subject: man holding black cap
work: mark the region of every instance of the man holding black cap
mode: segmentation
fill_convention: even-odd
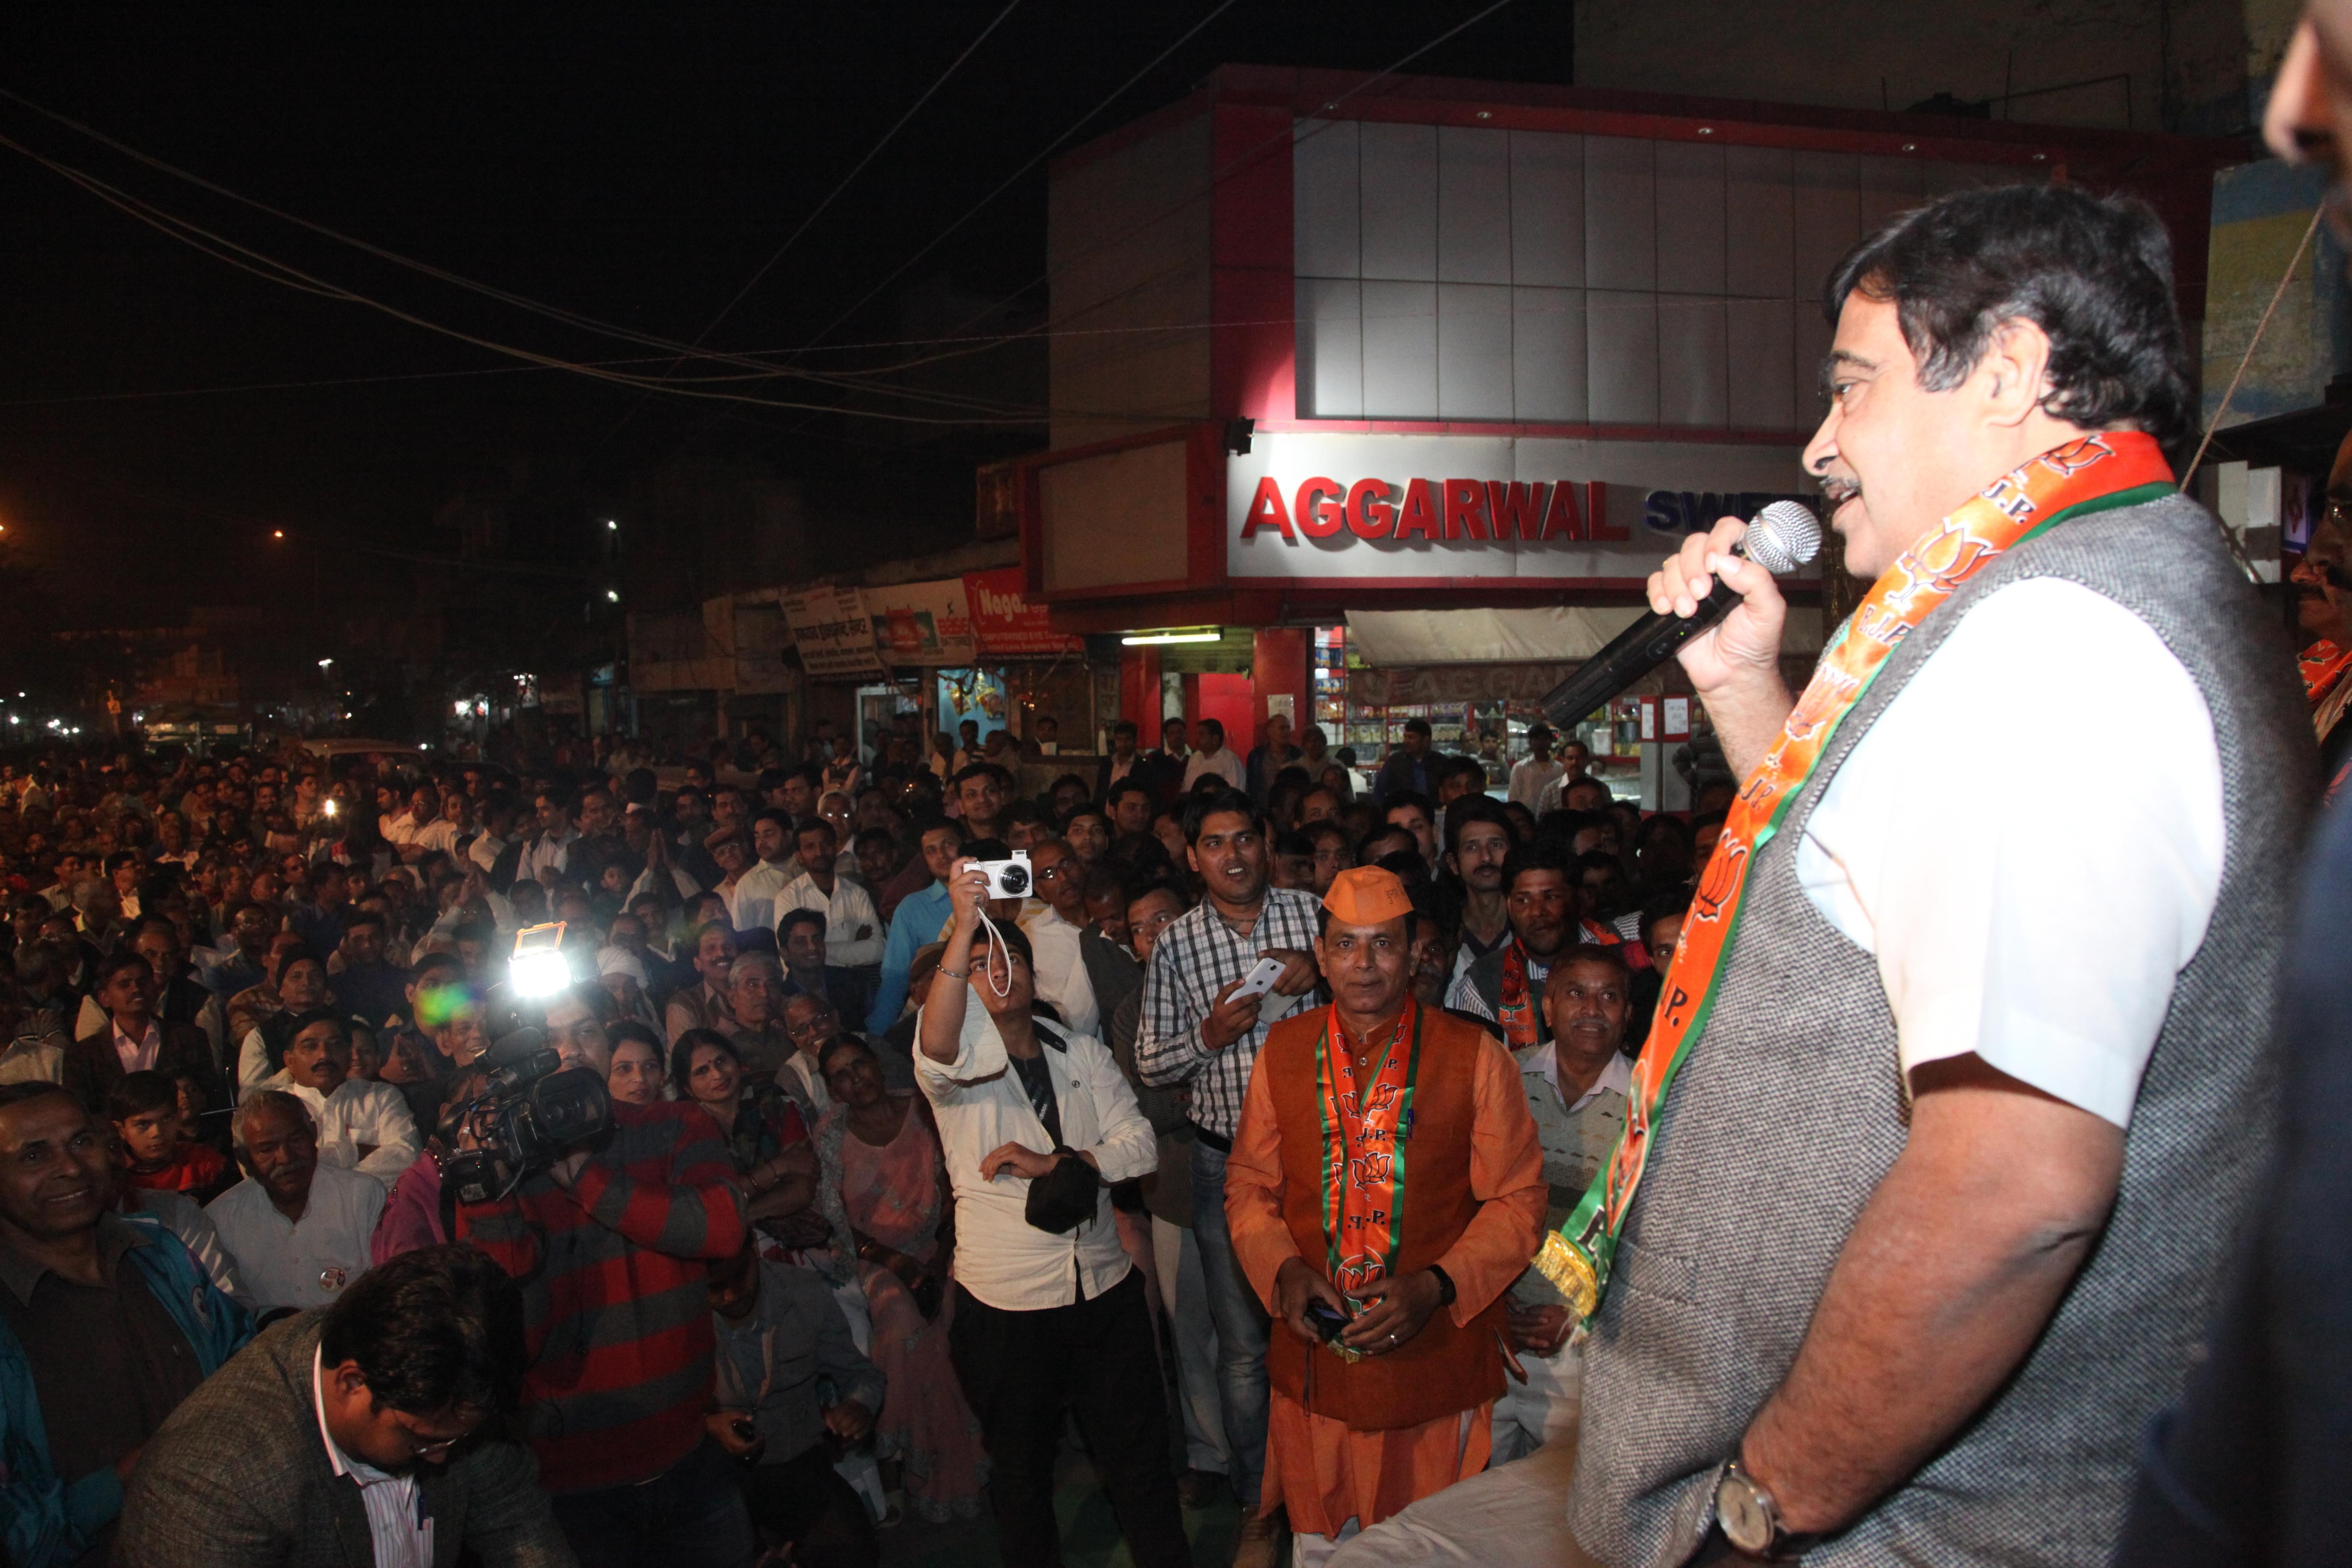
[[[1032,1016],[1034,973],[1027,938],[1010,920],[982,929],[988,879],[963,857],[947,877],[954,923],[919,1019],[916,1078],[935,1115],[958,1208],[950,1352],[965,1395],[984,1431],[993,1467],[988,1489],[1006,1562],[1048,1568],[1061,1561],[1052,1473],[1066,1410],[1074,1412],[1139,1568],[1179,1568],[1192,1562],[1170,1465],[1164,1399],[1145,1288],[1118,1239],[1108,1188],[1156,1167],[1156,1138],[1108,1049],[1090,1036],[1061,1033]]]

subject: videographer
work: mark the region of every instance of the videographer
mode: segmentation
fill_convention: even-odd
[[[731,1459],[706,1436],[704,1417],[712,1405],[714,1336],[705,1292],[709,1261],[735,1257],[748,1234],[726,1145],[708,1113],[689,1103],[611,1104],[609,1130],[528,1172],[501,1200],[459,1205],[459,1235],[498,1260],[521,1285],[530,1363],[522,1382],[521,1417],[558,1521],[584,1568],[691,1563],[726,1568],[751,1561],[755,1542]],[[610,1001],[597,986],[579,986],[551,998],[545,1013],[549,1043],[565,1058],[563,1073],[606,1074],[610,1051],[601,1018]]]

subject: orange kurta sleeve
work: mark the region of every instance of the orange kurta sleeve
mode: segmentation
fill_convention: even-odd
[[[1482,1042],[1475,1073],[1470,1187],[1481,1206],[1457,1241],[1437,1262],[1454,1284],[1457,1298],[1449,1310],[1456,1326],[1465,1326],[1502,1293],[1530,1262],[1538,1246],[1549,1194],[1542,1173],[1542,1152],[1538,1132],[1525,1100],[1518,1068],[1498,1042],[1489,1036]]]
[[[1234,1251],[1248,1281],[1270,1313],[1275,1312],[1275,1280],[1283,1261],[1300,1256],[1281,1209],[1284,1184],[1280,1154],[1280,1136],[1268,1072],[1264,1070],[1264,1055],[1252,1075],[1240,1125],[1227,1158],[1224,1184],[1227,1226]],[[1519,1109],[1523,1121],[1528,1118],[1523,1102]]]

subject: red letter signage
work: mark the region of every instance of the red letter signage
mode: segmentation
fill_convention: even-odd
[[[1277,530],[1286,541],[1295,539],[1291,519],[1281,492],[1273,476],[1261,477],[1242,531],[1242,538],[1248,539],[1260,529]]]

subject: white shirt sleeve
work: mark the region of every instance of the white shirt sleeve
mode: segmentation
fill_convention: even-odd
[[[1998,591],[1965,618],[1850,754],[1811,818],[1795,863],[1799,882],[1830,923],[1874,956],[1897,1027],[1901,1068],[1972,1052],[1997,1068],[2119,1126],[2126,1126],[2179,974],[2200,944],[2218,899],[2224,844],[2221,766],[2210,713],[2189,675],[2146,624],[2111,601],[2071,582],[2041,578]]]

